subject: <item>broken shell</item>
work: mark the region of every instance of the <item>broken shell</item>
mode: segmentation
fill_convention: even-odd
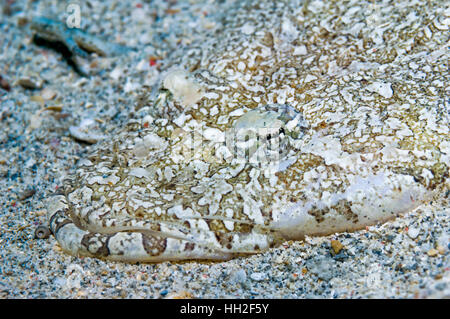
[[[88,143],[92,144],[96,143],[101,140],[105,139],[106,137],[105,135],[98,132],[98,124],[92,119],[88,118],[81,121],[81,123],[77,126],[73,126],[69,127],[69,131],[72,137],[78,140]]]
[[[53,106],[49,106],[42,110],[49,111],[62,112],[63,108],[61,105],[51,105]]]

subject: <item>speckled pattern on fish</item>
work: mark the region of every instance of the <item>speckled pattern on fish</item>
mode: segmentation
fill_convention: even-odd
[[[364,8],[345,4],[310,2],[305,7],[296,2],[263,2],[241,2],[228,9],[219,28],[207,43],[193,44],[191,49],[173,58],[173,65],[159,85],[159,99],[144,117],[131,122],[108,141],[100,143],[92,154],[81,160],[78,170],[65,185],[65,195],[52,196],[47,207],[50,228],[64,250],[69,253],[123,261],[155,261],[189,259],[229,259],[237,254],[262,252],[287,239],[302,239],[306,235],[320,235],[355,230],[391,219],[445,193],[449,186],[450,147],[448,109],[445,86],[449,79],[448,70],[447,25],[441,23],[439,3],[432,3],[426,10],[416,11],[416,7],[392,4],[395,14],[374,11],[371,17]],[[255,165],[241,161],[226,144],[226,133],[240,126],[250,127],[248,113],[272,105],[287,105],[300,115],[293,125],[294,116],[266,124],[269,110],[258,111],[258,119],[264,119],[261,128],[271,130],[275,122],[277,140],[286,147],[275,164]],[[251,152],[243,143],[244,153],[268,154],[268,145],[254,142]],[[303,124],[295,137],[284,129],[298,124],[301,118]],[[368,24],[368,16],[377,22]]]

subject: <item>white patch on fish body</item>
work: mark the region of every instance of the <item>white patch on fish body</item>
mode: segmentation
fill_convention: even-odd
[[[189,106],[197,102],[203,95],[202,87],[197,83],[193,81],[188,73],[181,69],[177,69],[168,73],[165,78],[163,82],[163,86],[171,92],[176,100],[177,100],[184,106]]]

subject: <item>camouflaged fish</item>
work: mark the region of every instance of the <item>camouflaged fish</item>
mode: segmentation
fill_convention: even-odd
[[[288,239],[301,239],[306,235],[321,235],[355,230],[386,221],[416,208],[423,203],[448,191],[450,158],[448,91],[448,11],[442,1],[408,6],[406,1],[395,2],[388,8],[378,7],[370,2],[352,1],[343,3],[284,1],[241,2],[227,9],[210,39],[174,56],[177,67],[167,71],[151,109],[145,117],[131,122],[109,141],[100,143],[91,155],[80,161],[78,169],[65,186],[65,194],[53,196],[47,204],[49,226],[60,245],[68,254],[131,262],[194,259],[229,259],[237,255],[264,251]]]

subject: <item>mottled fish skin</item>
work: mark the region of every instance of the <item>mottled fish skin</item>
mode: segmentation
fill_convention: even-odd
[[[173,57],[182,71],[169,72],[157,103],[151,114],[161,116],[152,122],[150,116],[132,121],[110,140],[98,144],[94,152],[80,162],[77,170],[64,187],[66,193],[52,196],[47,203],[49,226],[60,245],[67,253],[113,260],[154,262],[187,259],[228,259],[240,254],[264,251],[287,239],[301,239],[306,235],[320,235],[355,230],[389,220],[449,191],[450,142],[449,135],[449,111],[445,101],[445,83],[449,82],[447,33],[435,20],[444,5],[441,1],[408,7],[401,1],[394,3],[388,15],[380,15],[372,3],[357,1],[343,3],[282,1],[240,2],[224,13],[222,24],[208,43],[192,43],[192,49]],[[288,135],[283,125],[291,127],[289,116],[246,117],[258,123],[267,118],[277,126],[276,136],[288,149],[281,152],[278,161],[259,166],[240,162],[226,146],[226,134],[236,126],[248,128],[240,119],[251,110],[273,109],[269,105],[288,105],[301,115],[301,131]],[[256,144],[266,153],[267,144]],[[194,95],[186,87],[195,89]]]
[[[63,43],[74,54],[86,59],[90,55],[85,51],[94,52],[101,56],[114,56],[123,54],[129,52],[131,48],[118,44],[109,42],[102,40],[95,36],[89,34],[78,28],[69,28],[64,23],[44,17],[34,17],[31,21],[30,26],[33,31],[35,31],[38,36],[49,41],[58,41]]]

